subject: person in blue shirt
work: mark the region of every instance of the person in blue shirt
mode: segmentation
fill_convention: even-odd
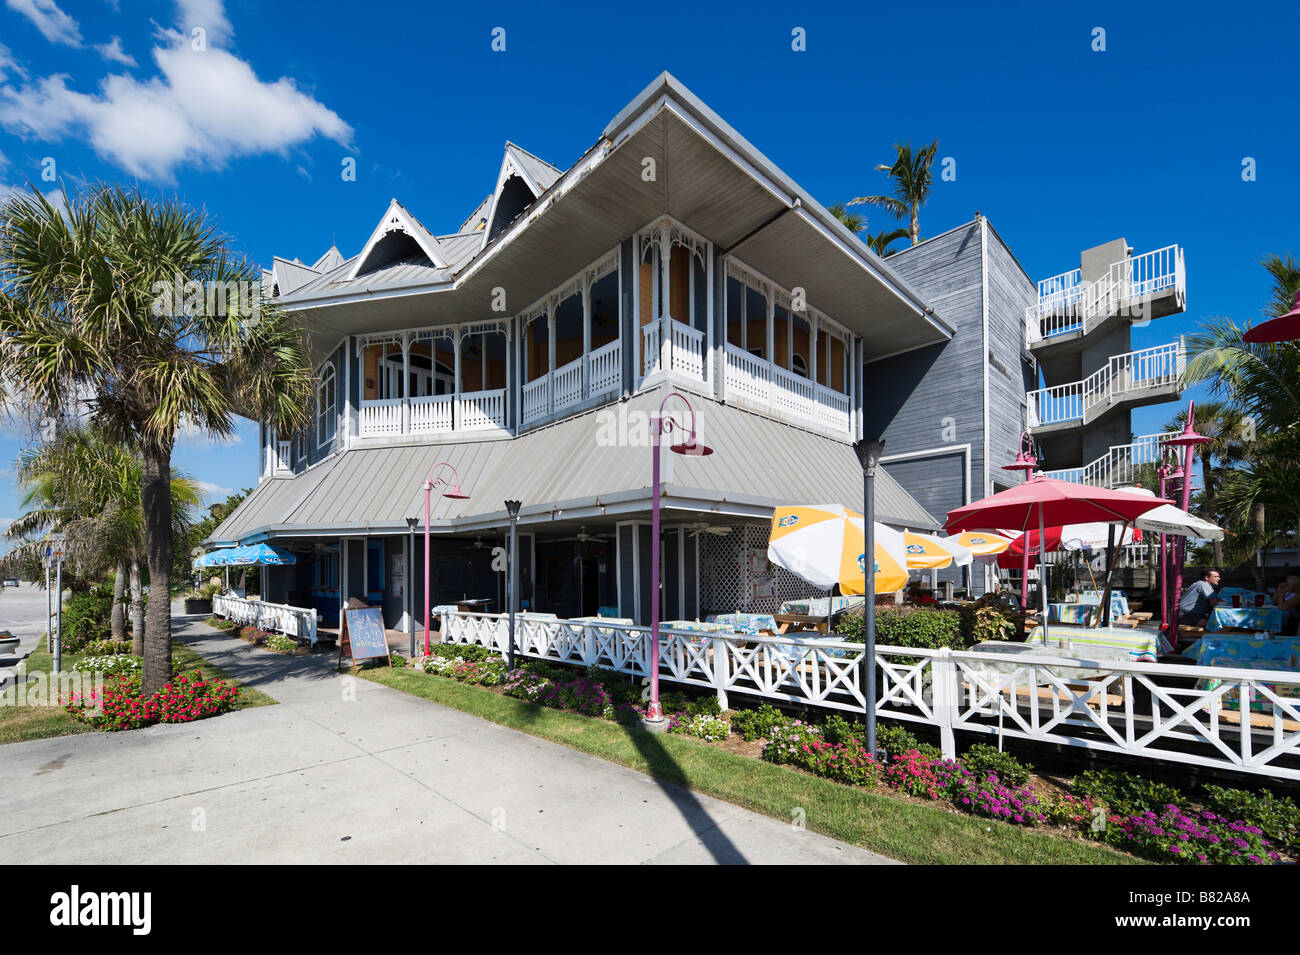
[[[1205,628],[1211,611],[1220,601],[1215,595],[1220,583],[1220,573],[1213,568],[1203,572],[1202,579],[1191,585],[1183,595],[1179,604],[1179,625]]]

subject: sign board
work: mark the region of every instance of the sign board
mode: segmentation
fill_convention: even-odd
[[[345,656],[351,658],[354,673],[359,663],[366,660],[382,658],[391,662],[390,650],[384,626],[381,608],[347,608],[345,612],[345,617],[339,640],[339,664]]]

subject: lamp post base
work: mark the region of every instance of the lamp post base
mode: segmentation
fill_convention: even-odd
[[[661,713],[657,718],[653,718],[648,714],[637,722],[637,728],[649,732],[658,734],[667,732],[669,723]]]

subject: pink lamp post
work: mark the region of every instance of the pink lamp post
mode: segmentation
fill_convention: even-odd
[[[1183,479],[1181,501],[1181,508],[1186,512],[1190,502],[1191,480],[1194,453],[1196,446],[1212,440],[1197,433],[1194,428],[1194,401],[1189,401],[1185,427],[1181,435],[1163,442],[1166,446],[1184,448]],[[1171,603],[1176,609],[1181,597],[1181,587],[1186,538],[1181,538],[1182,548],[1177,540],[1172,542],[1172,548],[1175,555],[1174,582],[1172,593],[1170,595]],[[1176,618],[1171,622],[1170,637],[1176,646],[1178,630]]]
[[[1162,532],[1160,537],[1161,618],[1163,627],[1169,634],[1171,645],[1176,643],[1176,634],[1172,628],[1171,608],[1168,595],[1169,585],[1170,558],[1168,551],[1168,535]],[[1173,486],[1173,482],[1183,478],[1183,472],[1173,455],[1172,449],[1167,449],[1166,456],[1157,469],[1159,480],[1159,496],[1163,498],[1167,497],[1167,489]]]
[[[1038,461],[1033,452],[1033,438],[1027,431],[1022,433],[1020,441],[1020,449],[1013,464],[1002,466],[1003,470],[1023,472],[1026,482],[1038,465]],[[1025,531],[1022,540],[1022,599],[1020,623],[1020,631],[1023,636],[1025,615],[1028,611],[1028,580],[1029,558],[1028,531]]]
[[[651,611],[651,642],[650,665],[651,695],[645,719],[649,723],[663,723],[664,717],[659,697],[660,577],[659,570],[660,536],[660,434],[670,434],[674,428],[686,435],[685,440],[669,445],[674,453],[691,456],[705,456],[713,453],[713,449],[696,441],[695,412],[688,400],[681,393],[673,392],[665,397],[651,423],[653,463],[652,511]],[[688,429],[671,415],[665,415],[664,410],[669,400],[675,397],[679,399],[690,414],[690,428]]]
[[[430,584],[431,580],[430,531],[431,492],[436,487],[448,487],[442,496],[449,499],[460,500],[468,499],[469,495],[462,492],[458,473],[452,464],[444,461],[434,465],[430,470],[423,485],[425,496],[424,563],[425,574],[424,591],[424,615],[425,619],[424,638],[424,653],[427,657],[430,652]],[[449,483],[446,478],[440,476],[435,480],[433,476],[434,472],[443,467],[450,469],[455,479],[455,484]]]

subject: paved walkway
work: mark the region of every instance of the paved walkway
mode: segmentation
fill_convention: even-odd
[[[206,627],[198,617],[176,617],[177,635],[222,668],[281,702],[191,724],[158,726],[128,733],[99,733],[5,745],[0,753],[0,863],[475,863],[887,863],[880,856],[642,775],[637,772],[388,688],[333,673],[333,654],[293,658],[267,653]]]
[[[0,654],[0,688],[4,687],[13,674],[13,668],[30,654],[38,645],[47,625],[48,593],[34,584],[24,581],[17,588],[7,587],[0,589],[0,631],[7,630],[22,639],[17,652]]]

